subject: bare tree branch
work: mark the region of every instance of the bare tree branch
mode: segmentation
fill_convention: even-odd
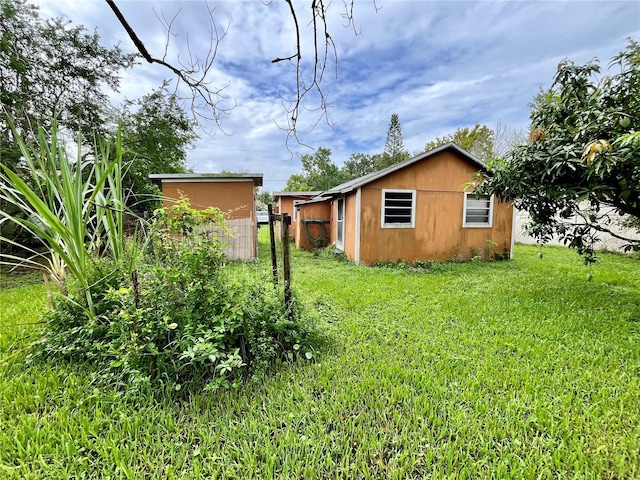
[[[312,123],[311,130],[324,120],[328,125],[333,126],[328,114],[328,102],[322,84],[331,59],[334,63],[336,79],[338,74],[337,63],[338,58],[336,45],[329,31],[327,15],[332,0],[309,0],[310,4],[305,2],[305,6],[310,6],[311,19],[308,25],[312,28],[313,42],[312,62],[303,63],[303,58],[299,17],[302,3],[291,0],[285,0],[295,29],[295,51],[289,55],[274,58],[271,63],[291,62],[295,70],[295,85],[291,90],[291,99],[280,96],[287,115],[287,126],[276,125],[287,132],[287,149],[292,138],[300,145],[304,145],[298,137],[298,126],[301,110],[318,113],[317,119]],[[178,65],[167,60],[172,33],[172,26],[179,12],[171,19],[156,14],[166,31],[166,43],[162,58],[152,56],[118,8],[113,0],[106,0],[108,4],[140,53],[147,62],[162,65],[178,77],[176,93],[182,101],[191,101],[192,116],[202,128],[207,120],[213,120],[221,131],[221,117],[231,111],[237,104],[227,108],[222,107],[221,102],[229,99],[223,93],[228,84],[220,88],[213,87],[207,79],[207,75],[213,65],[220,43],[227,34],[227,30],[219,30],[214,19],[213,10],[206,1],[210,24],[210,40],[209,51],[204,59],[197,58],[192,51],[187,40],[187,55],[184,62],[178,54]],[[345,27],[352,26],[355,34],[359,35],[354,22],[354,12],[355,0],[343,0],[344,8]],[[190,90],[191,96],[179,95],[178,90],[181,83]],[[274,0],[262,0],[263,5],[271,5]],[[381,7],[373,0],[374,7],[377,13]]]
[[[579,209],[574,212],[576,216],[582,218],[583,222],[565,222],[569,225],[574,226],[587,226],[596,231],[607,234],[617,239],[628,242],[631,244],[636,244],[640,243],[640,238],[632,238],[623,236],[619,233],[616,232],[611,229],[604,226],[606,224],[611,224],[611,217],[610,219],[611,212],[601,214],[594,219],[589,216],[594,214],[593,212],[580,210]]]
[[[295,27],[296,37],[296,50],[292,55],[276,58],[271,62],[294,61],[296,76],[295,95],[293,99],[281,98],[287,114],[287,123],[286,127],[276,124],[280,128],[287,131],[287,148],[289,148],[289,140],[293,138],[298,144],[303,145],[298,135],[298,123],[301,109],[310,112],[320,112],[317,119],[312,125],[312,130],[323,120],[332,127],[328,114],[328,106],[326,97],[321,85],[327,68],[329,64],[329,57],[331,53],[335,64],[335,74],[337,79],[337,48],[328,30],[327,11],[330,4],[322,0],[311,0],[311,23],[313,34],[313,62],[309,76],[305,75],[302,60],[302,50],[300,38],[300,29],[297,10],[293,0],[285,0],[289,7],[290,15]],[[353,9],[353,0],[345,3],[346,16],[350,16]],[[313,106],[306,105],[305,100],[308,95],[313,96],[313,101],[317,103]]]
[[[227,114],[237,106],[236,102],[230,107],[222,107],[222,102],[229,99],[223,93],[229,84],[215,88],[207,78],[217,53],[218,46],[227,34],[227,29],[220,31],[213,16],[213,10],[206,1],[210,25],[210,41],[209,50],[203,62],[194,56],[188,43],[188,56],[184,62],[178,55],[178,66],[170,63],[167,58],[173,23],[179,12],[169,21],[163,16],[161,20],[167,34],[167,39],[162,58],[152,56],[131,26],[129,24],[113,0],[105,0],[134,44],[137,50],[148,63],[155,63],[163,66],[171,71],[178,79],[175,90],[176,95],[183,101],[189,102],[192,117],[202,129],[211,133],[205,125],[207,121],[214,121],[219,130],[224,132],[221,122],[222,116]],[[191,95],[180,94],[180,85],[185,86]]]
[[[566,242],[572,240],[577,236],[590,242],[594,243],[601,240],[597,237],[597,233],[604,233],[616,239],[626,242],[629,248],[637,248],[640,244],[640,238],[636,237],[634,238],[619,230],[614,230],[608,226],[615,222],[611,219],[612,212],[598,213],[591,209],[584,210],[576,208],[571,211],[573,218],[556,218],[556,224],[562,226],[564,233],[559,235],[560,239]],[[602,202],[599,205],[613,208]],[[577,230],[581,233],[576,234]]]
[[[528,139],[528,135],[524,129],[517,129],[500,121],[499,120],[494,130],[493,141],[493,153],[495,157],[504,158],[517,146],[526,143]]]

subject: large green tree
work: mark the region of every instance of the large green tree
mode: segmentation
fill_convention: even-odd
[[[531,217],[530,232],[544,242],[555,234],[588,259],[593,259],[593,242],[599,232],[610,231],[613,224],[625,214],[632,222],[640,217],[640,43],[630,39],[627,49],[612,59],[610,76],[600,77],[601,68],[596,60],[581,67],[565,59],[559,66],[552,85],[548,90],[539,93],[531,107],[531,137],[528,143],[514,149],[507,159],[495,165],[493,175],[479,186],[482,191],[494,193],[502,200],[513,201],[516,207],[527,211]],[[628,241],[629,248],[640,248],[640,242],[632,238],[626,238],[614,231],[613,234]]]
[[[404,140],[402,132],[400,120],[398,114],[392,113],[385,143],[385,147],[382,155],[378,158],[377,165],[377,169],[379,170],[408,159],[409,157],[409,153],[404,146]]]
[[[361,153],[353,153],[344,164],[343,169],[349,179],[354,179],[360,177],[378,170],[378,165],[380,165],[382,160],[382,154],[373,154],[373,155]]]
[[[274,203],[273,196],[271,192],[263,188],[259,188],[257,191],[256,196],[256,200],[261,203],[265,205],[272,204]]]
[[[30,146],[38,143],[37,126],[50,124],[52,118],[56,118],[60,129],[75,136],[80,131],[90,138],[94,132],[104,133],[112,114],[107,93],[108,89],[117,90],[122,72],[134,64],[136,56],[123,53],[118,46],[110,47],[102,46],[97,32],[90,33],[82,26],[71,27],[68,21],[60,18],[46,19],[41,17],[38,7],[23,0],[0,0],[0,100],[2,107],[0,114],[0,163],[15,171],[22,155],[17,138],[9,125],[8,118],[13,121],[17,134]],[[16,223],[6,222],[0,226],[0,235],[15,239],[26,232],[16,229]],[[0,198],[0,210],[13,215],[20,215],[13,205]]]
[[[42,19],[38,7],[23,0],[0,0],[0,100],[6,114],[13,119],[18,132],[27,142],[36,140],[37,125],[48,125],[51,118],[56,118],[60,127],[72,132],[92,133],[96,130],[104,131],[111,114],[107,89],[118,90],[121,72],[134,64],[136,56],[123,53],[119,46],[109,47],[102,46],[97,32],[90,33],[82,26],[70,26],[68,21],[62,18]],[[14,165],[19,157],[17,144],[4,115],[0,119],[0,144],[3,164]]]
[[[452,134],[445,135],[444,137],[438,137],[428,142],[425,146],[425,152],[448,142],[455,142],[457,145],[466,150],[485,162],[488,162],[494,155],[494,133],[492,129],[485,125],[476,124],[473,128],[467,127],[459,128]]]
[[[302,170],[302,174],[292,174],[285,187],[285,191],[324,191],[348,180],[349,178],[345,171],[339,168],[331,159],[331,149],[320,147],[314,155],[306,154],[301,156]]]
[[[138,100],[125,102],[121,114],[122,144],[125,151],[124,159],[126,172],[123,182],[128,195],[127,202],[131,209],[139,214],[158,206],[156,196],[160,191],[148,178],[149,173],[180,173],[187,172],[187,151],[191,148],[197,136],[194,132],[194,122],[187,117],[175,94],[168,92],[165,84],[163,86]]]

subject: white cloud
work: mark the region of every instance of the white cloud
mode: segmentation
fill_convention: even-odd
[[[550,86],[558,64],[565,56],[581,64],[599,56],[605,69],[609,58],[625,47],[626,37],[639,35],[640,3],[629,1],[475,1],[427,1],[380,0],[355,3],[355,30],[345,24],[342,2],[332,2],[328,28],[339,52],[338,77],[328,70],[323,87],[336,128],[332,129],[322,122],[310,131],[318,113],[303,111],[299,126],[302,140],[316,147],[331,147],[335,163],[341,163],[356,151],[372,153],[382,150],[391,113],[399,113],[408,150],[421,149],[428,140],[454,131],[457,127],[483,123],[493,126],[499,121],[518,128],[527,127],[529,104],[540,87]],[[290,174],[300,170],[299,161],[286,149],[286,135],[274,122],[286,124],[282,101],[294,87],[293,67],[287,63],[271,64],[273,58],[291,55],[295,47],[295,29],[285,2],[225,1],[211,3],[218,28],[228,28],[209,77],[213,85],[229,85],[224,93],[241,105],[224,118],[223,128],[234,135],[203,136],[188,158],[195,171],[240,170],[265,173],[266,189],[281,190]],[[206,3],[198,1],[121,1],[116,2],[156,57],[164,50],[165,33],[152,8],[170,18],[178,11],[169,59],[179,52],[185,58],[187,36],[194,55],[205,55],[209,39]],[[66,16],[99,32],[108,45],[120,41],[127,51],[134,51],[130,41],[105,2],[40,0],[44,13]],[[141,97],[171,75],[167,69],[146,63],[131,70],[122,81],[121,95],[114,95],[114,100]],[[303,43],[303,63],[311,62],[308,1],[296,0]],[[308,149],[294,144],[295,153],[309,153]],[[308,106],[316,104],[311,97]]]

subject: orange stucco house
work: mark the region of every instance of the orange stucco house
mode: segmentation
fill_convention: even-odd
[[[475,198],[470,191],[464,191],[463,187],[477,171],[487,172],[486,164],[454,143],[450,142],[403,162],[334,187],[311,200],[297,205],[296,247],[311,249],[310,238],[318,238],[321,234],[315,226],[324,223],[328,243],[332,244],[349,259],[357,263],[372,264],[379,261],[403,261],[408,262],[432,260],[443,261],[454,259],[464,260],[477,256],[488,257],[492,254],[510,257],[513,251],[513,205],[498,202],[494,197]],[[304,224],[314,225],[315,231],[301,231]]]
[[[226,245],[225,252],[228,259],[246,259],[257,258],[258,254],[257,245],[257,231],[255,189],[263,184],[263,175],[259,173],[220,174],[216,173],[203,173],[199,174],[152,174],[148,177],[161,185],[164,206],[168,206],[183,196],[189,198],[192,207],[196,209],[205,209],[209,207],[216,207],[226,214],[227,224],[231,231],[230,235],[218,232],[221,239]]]

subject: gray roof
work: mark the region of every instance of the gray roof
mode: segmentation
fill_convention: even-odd
[[[279,192],[275,192],[271,195],[275,198],[276,197],[307,197],[311,198],[316,196],[322,193],[322,191],[283,191]]]
[[[295,204],[298,205],[304,205],[316,203],[320,203],[326,201],[331,200],[331,196],[326,196],[322,194],[308,200],[297,203]]]
[[[252,181],[255,186],[263,186],[263,173],[177,173],[171,173],[169,174],[150,174],[149,178],[153,180],[157,180],[169,182],[239,182]]]
[[[403,162],[392,165],[382,170],[370,173],[329,189],[321,194],[324,196],[333,196],[345,194],[396,171],[428,158],[447,149],[451,149],[457,152],[479,167],[479,169],[486,171],[487,169],[486,164],[475,156],[467,151],[463,149],[453,142],[448,142],[430,150],[422,153]]]

